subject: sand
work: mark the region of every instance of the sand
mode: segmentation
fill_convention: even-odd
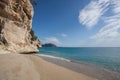
[[[102,66],[89,63],[80,61],[69,60],[65,60],[60,58],[53,57],[45,56],[42,55],[42,57],[40,53],[39,55],[40,57],[45,60],[49,62],[51,62],[58,65],[74,71],[80,73],[85,74],[85,75],[93,77],[97,79],[98,80],[120,80],[120,73],[118,72],[113,71],[110,69],[103,67]]]
[[[35,55],[31,54],[20,54],[14,53],[11,53],[7,54],[0,54],[0,80],[96,80],[93,78],[80,73],[75,72],[63,67],[57,65],[46,61]]]

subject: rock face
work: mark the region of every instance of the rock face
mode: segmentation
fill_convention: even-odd
[[[30,0],[0,0],[0,49],[3,50],[19,52],[34,52],[38,51],[37,48],[42,46],[41,45],[40,42],[36,36],[34,36],[34,33],[31,28],[32,28],[32,20],[34,12],[33,13],[33,8],[31,4]]]

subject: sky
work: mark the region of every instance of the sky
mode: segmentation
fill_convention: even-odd
[[[34,6],[34,15],[33,20],[32,27],[34,31],[36,36],[38,36],[38,37],[42,43],[42,44],[47,43],[53,43],[57,45],[57,46],[66,47],[120,47],[120,0],[37,0],[37,4],[38,5]]]

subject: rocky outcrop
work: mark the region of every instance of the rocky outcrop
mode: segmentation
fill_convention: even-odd
[[[32,28],[33,9],[32,5],[31,4],[30,0],[0,0],[0,50],[12,51],[19,52],[34,52],[38,51],[37,48],[40,47],[41,47],[40,41],[38,39],[34,34],[34,33],[31,28]]]

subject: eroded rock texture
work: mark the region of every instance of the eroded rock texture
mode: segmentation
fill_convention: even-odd
[[[34,36],[34,33],[31,28],[32,28],[33,9],[32,4],[31,6],[30,0],[0,0],[0,49],[9,51],[26,52],[34,52],[38,51],[37,48],[41,46],[40,41],[36,38],[38,37]]]

